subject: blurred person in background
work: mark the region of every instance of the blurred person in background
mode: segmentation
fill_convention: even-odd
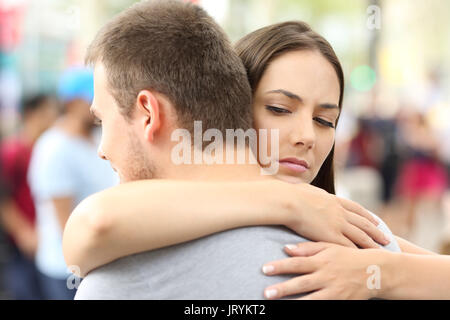
[[[44,299],[72,299],[76,291],[67,287],[67,279],[69,274],[62,254],[62,232],[71,212],[80,201],[91,194],[112,186],[117,182],[116,176],[107,162],[100,159],[97,154],[97,139],[94,130],[94,119],[89,110],[93,95],[93,75],[91,70],[80,68],[71,68],[64,72],[59,82],[58,94],[63,103],[63,113],[53,126],[42,135],[37,142],[32,155],[28,178],[36,204],[38,245],[36,255],[36,263],[39,273]]]
[[[3,209],[4,200],[6,199],[7,193],[6,186],[4,182],[5,180],[3,174],[2,167],[0,161],[0,215]],[[4,273],[5,266],[7,258],[7,252],[4,251],[6,250],[0,250],[0,261],[4,261],[0,264],[0,274]],[[0,277],[0,297],[4,298],[5,294],[8,298],[9,297],[7,293],[5,291],[5,286],[4,281],[5,280]],[[0,228],[0,243],[4,243],[6,241],[5,238],[4,232],[2,228]],[[1,125],[0,128],[0,141],[2,141],[1,129]]]
[[[383,185],[382,194],[382,200],[385,205],[389,203],[393,199],[399,164],[400,157],[397,144],[398,128],[396,118],[390,119],[384,119],[378,118],[373,120],[373,124],[381,142],[380,154],[378,167],[382,180]]]
[[[40,299],[41,297],[34,260],[37,244],[35,224],[35,206],[27,180],[27,176],[33,145],[40,135],[53,124],[57,117],[58,108],[56,99],[47,95],[37,95],[26,100],[23,105],[22,112],[22,125],[18,132],[5,140],[0,145],[0,160],[3,170],[2,183],[9,190],[3,201],[0,216],[2,225],[8,237],[8,243],[10,250],[8,262],[4,274],[6,288],[13,299]]]
[[[0,211],[3,210],[3,204],[6,198],[8,193],[7,192],[5,181],[5,176],[4,178],[3,170],[1,162],[0,163]],[[0,142],[1,140],[1,135],[0,137]]]
[[[350,141],[348,150],[349,154],[346,155],[346,167],[358,167],[371,168],[379,177],[382,183],[382,193],[379,200],[386,204],[392,199],[398,168],[399,157],[396,136],[397,138],[397,123],[395,119],[385,119],[377,116],[369,118],[366,114],[357,119],[358,125],[357,133]]]
[[[347,158],[347,165],[351,167],[357,166],[360,167],[368,167],[378,169],[380,161],[380,154],[382,150],[382,139],[375,130],[370,119],[360,117],[358,120],[358,129],[353,139],[351,140],[349,148],[349,154]]]
[[[439,203],[447,187],[447,172],[438,155],[440,144],[432,129],[428,123],[424,114],[416,111],[411,111],[403,120],[400,124],[400,138],[403,142],[404,149],[402,153],[404,157],[403,164],[401,165],[398,179],[396,187],[398,196],[406,214],[406,224],[409,233],[414,226],[417,209],[421,202],[429,200],[433,203]]]

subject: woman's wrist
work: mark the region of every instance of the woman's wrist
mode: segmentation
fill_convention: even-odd
[[[379,290],[375,292],[374,297],[382,299],[398,299],[401,295],[400,289],[404,286],[406,273],[404,272],[408,266],[403,265],[405,264],[403,253],[391,252],[386,250],[380,249],[376,249],[378,252],[378,260],[380,268],[379,268],[381,280],[381,285]]]
[[[291,226],[299,221],[300,208],[298,206],[298,191],[290,184],[274,179],[266,182],[261,186],[265,189],[261,191],[261,200],[264,205],[265,215],[265,224]]]

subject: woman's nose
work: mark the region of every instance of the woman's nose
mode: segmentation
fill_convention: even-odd
[[[292,129],[290,137],[292,144],[296,146],[303,146],[309,149],[313,148],[315,143],[316,135],[314,128],[313,120],[309,121],[302,121]]]

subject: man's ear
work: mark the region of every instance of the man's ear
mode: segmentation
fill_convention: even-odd
[[[160,120],[160,115],[161,105],[155,94],[147,90],[143,90],[139,92],[137,99],[137,105],[138,109],[142,112],[143,116],[144,126],[145,126],[144,131],[145,137],[148,141],[153,142],[155,133],[159,130],[161,121]]]

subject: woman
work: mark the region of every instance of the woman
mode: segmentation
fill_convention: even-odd
[[[122,185],[92,196],[79,205],[66,226],[64,238],[64,249],[67,263],[80,266],[83,274],[96,267],[123,256],[187,241],[216,232],[242,226],[265,224],[283,224],[309,239],[327,241],[353,247],[352,241],[361,247],[379,248],[373,240],[386,245],[389,241],[373,226],[377,223],[367,212],[355,203],[334,197],[334,180],[332,167],[335,130],[342,103],[344,81],[341,67],[330,45],[305,24],[298,22],[288,22],[258,30],[243,38],[237,45],[237,50],[247,69],[254,96],[254,129],[280,128],[280,169],[276,178],[293,183],[307,182],[323,191],[303,183],[293,186],[289,184],[270,182],[228,183],[206,183],[159,181],[140,181]],[[178,200],[183,206],[183,210],[167,206],[167,195],[177,190],[182,191]],[[288,205],[289,210],[277,211],[276,200]],[[301,163],[296,159],[291,158],[297,154],[307,155],[306,163]],[[402,250],[413,247],[402,240]],[[252,194],[263,195],[253,202]],[[154,198],[149,202],[149,194],[158,194]],[[127,239],[126,244],[121,241],[124,235]],[[264,190],[276,193],[275,197]],[[260,204],[269,203],[269,208]],[[298,77],[299,71],[304,77]],[[80,235],[81,229],[86,234]]]
[[[447,174],[444,166],[440,164],[438,154],[441,146],[433,131],[424,115],[417,112],[408,115],[401,128],[401,137],[405,146],[402,153],[406,158],[401,166],[396,187],[403,209],[407,214],[406,224],[409,233],[414,226],[417,208],[421,202],[427,199],[439,203],[447,188]]]

